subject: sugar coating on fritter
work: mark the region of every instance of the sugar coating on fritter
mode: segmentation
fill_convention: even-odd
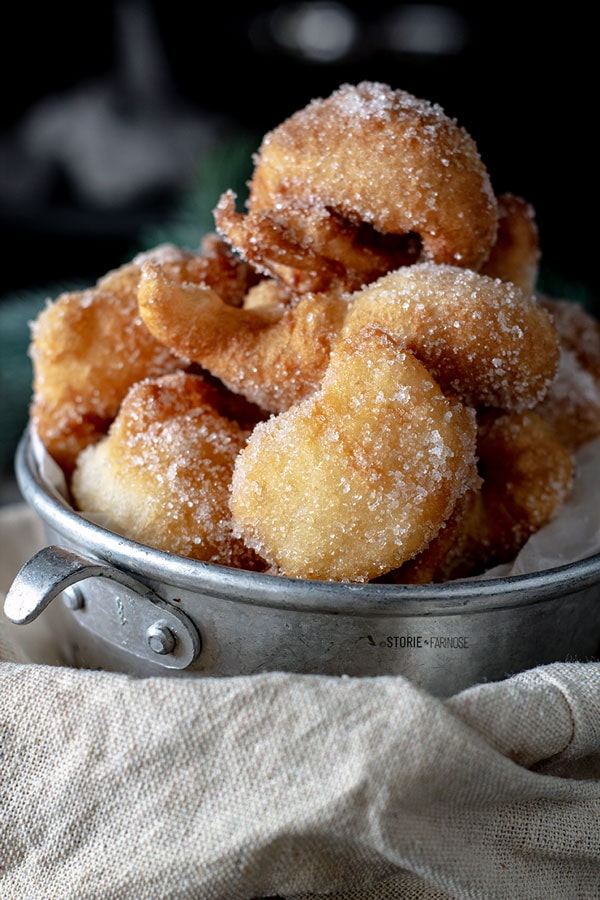
[[[512,282],[525,292],[531,294],[535,293],[539,272],[541,253],[538,227],[533,206],[523,198],[506,192],[497,197],[499,219],[497,236],[488,258],[479,270],[482,274]]]
[[[558,338],[551,317],[532,295],[526,294],[513,284],[454,266],[420,263],[388,274],[350,297],[350,309],[346,318],[343,333],[348,334],[368,324],[378,324],[396,334],[404,345],[420,359],[444,389],[455,392],[467,403],[476,407],[489,406],[516,411],[532,407],[544,397],[556,372],[559,355]]]
[[[545,397],[535,409],[549,423],[565,445],[574,450],[600,435],[600,322],[578,302],[542,296],[540,301],[552,317],[558,334],[560,350],[560,356],[557,373]]]
[[[554,519],[572,490],[575,468],[574,458],[552,427],[534,411],[515,413],[486,410],[479,413],[477,447],[479,483],[464,495],[438,535],[427,548],[406,564],[385,576],[385,580],[397,583],[418,583],[441,582],[456,578],[470,577],[514,558],[531,535]]]
[[[418,257],[477,269],[487,260],[498,230],[497,204],[488,173],[472,137],[438,105],[378,82],[364,81],[356,85],[343,84],[327,98],[316,98],[265,135],[255,157],[245,216],[235,213],[232,192],[225,192],[214,213],[218,230],[252,263],[302,289],[323,290],[328,285],[318,276],[331,274],[351,289]],[[408,236],[418,239],[415,245],[391,240]]]
[[[33,393],[30,417],[48,451],[68,475],[72,471],[78,453],[105,433],[129,387],[140,379],[176,370],[185,364],[175,353],[152,336],[138,315],[137,290],[117,292],[95,287],[87,290],[64,293],[46,306],[32,325],[31,355],[34,373]]]
[[[78,507],[101,520],[106,527],[147,545],[187,557],[236,567],[255,568],[257,563],[252,552],[233,536],[228,503],[230,479],[235,459],[248,435],[233,421],[220,413],[218,391],[201,377],[181,372],[139,382],[130,389],[106,437],[80,454],[71,482],[71,491]]]
[[[320,390],[283,413],[257,426],[237,458],[232,481],[231,506],[237,533],[281,574],[311,579],[366,581],[400,564],[423,548],[437,533],[459,498],[475,478],[475,419],[473,411],[444,395],[426,369],[382,329],[368,328],[337,344]]]
[[[224,302],[241,305],[248,287],[258,281],[258,276],[232,254],[231,249],[215,236],[206,235],[200,253],[165,243],[139,254],[131,261],[103,275],[94,286],[85,290],[66,292],[48,304],[32,324],[30,348],[34,377],[31,418],[48,451],[67,474],[71,472],[79,452],[105,434],[130,386],[143,378],[153,377],[187,367],[188,360],[151,334],[139,314],[138,289],[143,264],[151,260],[160,264],[171,279],[179,282],[204,283],[218,282]]]
[[[174,280],[162,266],[144,263],[138,293],[139,310],[145,324],[155,337],[201,366],[223,382],[228,387],[269,412],[280,412],[317,388],[328,361],[331,347],[339,335],[347,305],[341,297],[306,294],[293,303],[282,304],[276,294],[272,302],[235,308],[223,301],[217,290],[202,284],[191,284]]]

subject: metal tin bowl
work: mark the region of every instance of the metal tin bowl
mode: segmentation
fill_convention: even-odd
[[[43,612],[63,655],[72,665],[126,672],[136,675],[231,676],[273,671],[358,676],[402,675],[436,695],[445,697],[476,683],[499,679],[546,662],[599,659],[600,653],[600,553],[581,561],[535,574],[421,586],[328,583],[258,574],[186,559],[136,543],[88,521],[42,481],[27,431],[20,441],[16,456],[16,476],[23,498],[42,520],[48,545],[30,559],[17,575],[4,603],[9,620],[25,625]]]

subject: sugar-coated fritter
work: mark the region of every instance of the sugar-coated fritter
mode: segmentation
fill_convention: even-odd
[[[308,294],[289,304],[282,304],[276,297],[273,303],[259,303],[255,306],[234,308],[223,301],[216,290],[206,285],[183,283],[171,278],[161,266],[149,262],[144,264],[138,294],[140,315],[155,338],[209,371],[229,388],[270,412],[280,412],[316,389],[327,365],[332,345],[338,338],[347,304],[342,298]]]
[[[458,401],[445,396],[422,364],[400,346],[395,338],[379,328],[366,328],[337,344],[320,389],[285,412],[257,425],[236,461],[232,482],[231,505],[235,527],[243,540],[280,573],[293,577],[339,581],[366,581],[396,567],[420,551],[435,537],[459,498],[475,479],[475,415]]]
[[[428,583],[472,576],[513,559],[532,535],[555,518],[571,493],[575,471],[574,457],[550,425],[534,411],[511,413],[488,410],[478,413],[477,453],[480,482],[461,499],[445,527],[424,551],[397,571],[389,574],[385,580],[401,583]]]
[[[521,291],[516,285],[454,266],[420,263],[390,273],[352,295],[344,327],[345,335],[368,324],[378,324],[396,334],[404,346],[417,356],[444,389],[455,392],[468,404],[477,407],[489,406],[516,411],[532,407],[544,397],[556,372],[559,356],[558,336],[551,317],[534,297]]]
[[[48,451],[67,474],[71,472],[80,451],[105,434],[130,386],[139,380],[185,368],[189,362],[150,333],[139,314],[137,292],[143,264],[150,259],[160,264],[169,277],[180,282],[217,283],[225,302],[240,306],[247,291],[260,277],[233,255],[227,245],[215,235],[206,235],[199,253],[165,243],[138,255],[131,261],[107,273],[88,289],[66,292],[47,304],[32,324],[30,348],[34,377],[30,417]]]
[[[158,378],[143,380],[132,386],[106,436],[80,454],[71,481],[71,492],[78,508],[100,519],[105,526],[143,544],[183,556],[220,564],[245,568],[256,568],[261,566],[251,550],[233,535],[228,502],[231,475],[236,456],[245,443],[247,432],[222,411],[219,390],[198,375],[180,372]]]
[[[580,302],[543,296],[539,300],[552,317],[558,334],[560,350],[558,370],[546,396],[536,408],[537,413],[550,423],[565,444],[574,450],[600,435],[600,322]]]
[[[528,201],[514,194],[507,193],[497,196],[499,218],[497,237],[487,260],[479,270],[482,274],[512,282],[526,293],[531,294],[535,292],[538,278],[541,253],[538,228],[534,208]]]
[[[86,289],[61,294],[32,322],[30,350],[34,374],[30,419],[46,448],[63,469],[77,507],[114,530],[155,548],[215,563],[308,579],[421,583],[468,577],[516,555],[528,537],[558,514],[573,485],[577,449],[600,433],[600,324],[578,304],[536,295],[541,249],[533,206],[517,194],[496,193],[473,137],[437,104],[376,81],[363,81],[315,99],[265,134],[254,156],[244,212],[237,210],[234,190],[223,190],[213,210],[214,230],[202,238],[197,251],[166,244],[142,252]]]
[[[352,290],[401,265],[424,259],[478,269],[488,258],[498,227],[498,207],[488,173],[472,137],[438,105],[378,82],[364,81],[356,85],[343,84],[328,97],[314,99],[265,135],[255,157],[245,214],[235,212],[235,195],[225,191],[215,210],[216,228],[235,249],[258,269],[275,276],[297,290],[324,291],[334,282]]]
[[[571,492],[574,474],[574,460],[572,454],[559,438],[554,429],[534,411],[530,410],[519,414],[512,414],[489,411],[479,417],[477,448],[481,476],[485,527],[481,539],[486,557],[486,565],[493,565],[511,560],[530,536],[554,518]]]

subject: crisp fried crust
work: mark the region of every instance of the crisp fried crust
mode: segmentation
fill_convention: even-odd
[[[495,241],[498,224],[497,203],[487,171],[472,137],[437,105],[381,83],[365,81],[355,85],[343,84],[326,99],[315,99],[265,135],[257,153],[247,201],[247,218],[234,212],[232,192],[224,194],[214,213],[217,228],[245,258],[300,290],[326,290],[333,278],[351,290],[399,266],[420,258],[478,269],[487,259]]]
[[[225,304],[214,289],[204,286],[181,283],[170,278],[161,266],[145,263],[138,293],[140,314],[147,327],[158,340],[202,366],[234,391],[268,411],[280,412],[317,388],[328,361],[332,345],[338,337],[347,305],[339,296],[307,295],[290,304],[282,304],[277,297],[272,301],[238,309]]]

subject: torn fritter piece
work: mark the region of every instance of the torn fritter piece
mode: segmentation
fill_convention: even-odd
[[[391,270],[423,259],[477,269],[486,261],[495,242],[498,224],[497,203],[486,167],[470,134],[437,105],[378,82],[364,81],[356,85],[343,84],[326,99],[316,98],[265,135],[256,156],[244,215],[235,211],[235,194],[225,191],[214,212],[217,231],[246,259],[258,269],[281,280],[297,291],[326,291],[335,283],[351,291]]]
[[[347,306],[346,301],[337,296],[307,295],[290,304],[281,304],[277,298],[272,304],[260,303],[255,307],[233,308],[221,299],[217,288],[180,282],[171,278],[162,266],[148,262],[143,265],[138,294],[140,315],[152,334],[178,354],[183,354],[218,378],[230,389],[269,412],[279,412],[316,390],[328,362],[332,345],[338,337]]]

